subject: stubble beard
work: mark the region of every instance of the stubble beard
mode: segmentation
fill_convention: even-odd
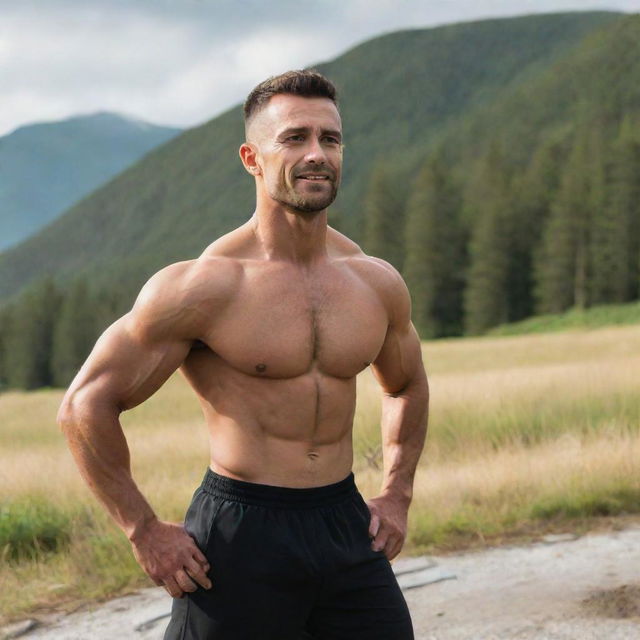
[[[287,209],[297,213],[315,213],[323,211],[333,203],[337,195],[338,187],[338,183],[333,179],[329,179],[331,189],[327,192],[324,188],[316,194],[310,195],[308,194],[304,195],[297,192],[294,187],[289,186],[285,184],[279,184],[270,195],[273,199]]]

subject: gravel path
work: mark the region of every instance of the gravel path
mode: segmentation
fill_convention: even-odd
[[[417,639],[427,640],[640,640],[640,527],[603,535],[589,535],[575,540],[510,548],[500,548],[439,558],[438,563],[456,575],[456,579],[409,590],[405,594],[413,615]]]
[[[413,616],[417,640],[640,640],[640,526],[613,533],[588,535],[577,539],[550,536],[547,541],[527,546],[498,548],[439,557],[398,560],[394,566]],[[162,589],[149,589],[71,615],[52,617],[20,637],[32,640],[161,640],[166,623],[171,600]],[[8,637],[9,628],[4,628],[4,638]]]

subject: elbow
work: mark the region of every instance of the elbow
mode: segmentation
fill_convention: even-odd
[[[74,434],[97,422],[104,423],[109,420],[116,419],[123,409],[107,391],[104,387],[94,384],[84,384],[70,387],[63,399],[57,413],[56,422],[61,431],[68,440],[73,438]]]
[[[70,390],[66,393],[58,410],[56,418],[56,422],[59,428],[64,435],[67,436],[79,422],[79,401],[77,392]]]
[[[87,419],[99,412],[100,406],[99,398],[87,387],[81,387],[77,388],[71,387],[67,392],[64,397],[59,408],[56,419],[57,424],[64,435],[68,438],[72,434],[76,432]]]

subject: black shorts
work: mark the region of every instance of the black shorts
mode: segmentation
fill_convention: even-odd
[[[353,473],[338,483],[316,488],[289,488],[250,483],[225,477],[208,470],[202,484],[196,491],[186,516],[185,526],[212,565],[209,573],[213,586],[209,591],[201,587],[180,599],[174,599],[171,618],[163,640],[300,640],[310,638],[321,640],[412,640],[414,636],[408,609],[389,562],[383,552],[372,551],[368,533],[369,511],[354,482]]]

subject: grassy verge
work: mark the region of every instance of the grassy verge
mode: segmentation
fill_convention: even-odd
[[[619,327],[575,333],[441,341],[425,345],[425,359],[432,390],[431,425],[426,449],[417,474],[405,553],[444,551],[574,527],[584,530],[611,518],[640,513],[640,397],[636,390],[640,373],[640,335],[636,328]],[[137,567],[126,540],[97,505],[83,485],[53,421],[61,391],[0,394],[0,611],[3,619],[14,619],[41,607],[107,597],[150,583]],[[124,416],[136,478],[162,518],[180,520],[207,464],[208,442],[198,407],[182,379],[176,376],[148,403]],[[364,496],[374,496],[381,482],[381,462],[378,391],[370,374],[358,379],[359,395],[354,434],[355,473]]]
[[[59,508],[43,499],[26,498],[19,501],[6,502],[0,506],[0,548],[2,557],[5,561],[14,562],[36,559],[44,554],[64,552],[68,547],[71,536],[71,525],[73,518],[72,514],[66,513]]]
[[[640,302],[634,302],[625,304],[596,306],[585,310],[573,309],[561,314],[553,314],[536,316],[519,322],[502,325],[490,331],[488,335],[522,335],[531,333],[564,331],[576,329],[591,329],[614,325],[640,324]]]

